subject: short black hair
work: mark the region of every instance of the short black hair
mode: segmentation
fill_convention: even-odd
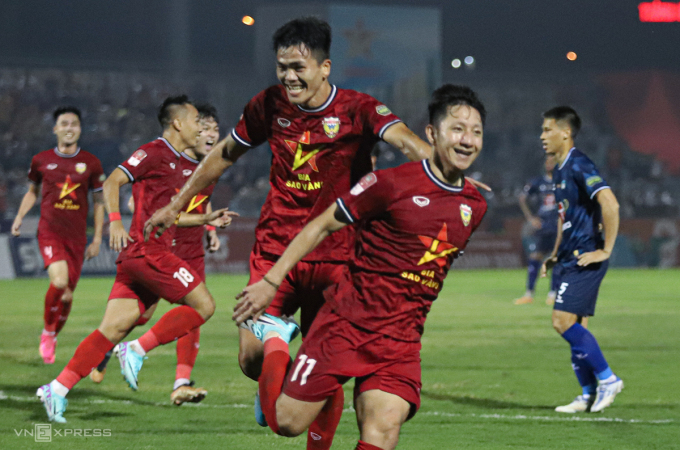
[[[566,121],[571,129],[571,137],[575,138],[581,127],[581,120],[580,118],[574,109],[568,106],[557,106],[543,113],[542,116],[545,119],[553,119],[556,121]]]
[[[195,105],[198,111],[199,117],[200,119],[208,118],[212,118],[215,122],[219,124],[219,119],[216,108],[212,105],[208,103],[204,103]]]
[[[193,104],[186,95],[180,95],[176,96],[167,97],[162,104],[159,109],[158,116],[158,120],[161,125],[165,130],[171,124],[174,119],[174,111],[175,107],[189,104]]]
[[[428,106],[429,118],[429,124],[437,126],[448,113],[449,106],[463,105],[467,105],[474,108],[479,112],[483,125],[485,124],[486,116],[486,110],[483,104],[474,91],[470,87],[450,84],[445,84],[434,91],[431,97],[431,100]]]
[[[307,16],[291,20],[276,30],[272,39],[273,49],[276,53],[280,48],[286,48],[303,44],[312,52],[319,63],[330,58],[331,34],[331,28],[328,22],[314,16]]]
[[[53,113],[53,119],[55,123],[56,123],[58,119],[62,114],[71,113],[75,114],[78,117],[79,121],[82,121],[82,115],[80,109],[74,106],[61,106],[56,109]]]

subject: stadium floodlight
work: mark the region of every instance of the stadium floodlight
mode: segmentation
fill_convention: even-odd
[[[457,69],[461,67],[461,60],[457,58],[452,60],[451,65],[454,69]]]

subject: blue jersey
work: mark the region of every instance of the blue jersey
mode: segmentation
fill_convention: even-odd
[[[529,200],[542,224],[541,229],[537,230],[542,234],[555,234],[557,225],[557,207],[553,187],[553,180],[545,175],[530,180],[524,188],[524,192]]]
[[[553,179],[555,186],[555,198],[558,204],[558,213],[563,222],[562,229],[562,237],[558,253],[558,260],[565,265],[575,261],[578,254],[594,251],[603,248],[604,242],[601,223],[602,219],[600,205],[595,197],[596,193],[609,187],[592,161],[585,154],[573,147],[569,152],[564,162],[553,170]]]

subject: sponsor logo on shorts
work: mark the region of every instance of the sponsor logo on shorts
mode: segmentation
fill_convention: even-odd
[[[570,221],[568,221],[563,223],[562,230],[564,231],[572,227],[572,225]]]

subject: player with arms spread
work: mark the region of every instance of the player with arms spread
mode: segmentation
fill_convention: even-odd
[[[183,182],[180,167],[180,153],[190,147],[195,147],[200,133],[198,112],[185,96],[167,98],[160,109],[159,120],[163,127],[163,136],[141,147],[126,161],[118,166],[104,183],[104,195],[110,221],[110,247],[121,252],[117,261],[117,273],[100,327],[80,343],[72,359],[55,380],[39,389],[38,393],[51,421],[65,422],[63,415],[67,405],[65,397],[70,390],[95,367],[138,321],[144,312],[161,298],[183,305],[170,310],[146,333],[137,340],[120,344],[118,354],[124,377],[132,389],[137,390],[137,379],[146,353],[157,346],[174,341],[201,325],[212,316],[215,306],[213,299],[199,275],[193,268],[173,254],[171,247],[174,229],[162,236],[143,241],[143,224],[159,206],[168,202]],[[208,214],[191,214],[181,213],[175,218],[179,226],[201,226],[210,222],[221,227],[232,214],[224,209]],[[132,181],[135,210],[129,236],[122,224],[119,209],[119,188]]]
[[[36,203],[40,184],[42,197],[38,230],[38,242],[50,280],[50,285],[45,297],[44,325],[39,348],[40,354],[46,364],[54,364],[57,336],[63,327],[70,313],[75,289],[81,274],[84,258],[89,259],[98,255],[102,237],[104,214],[102,186],[105,176],[99,159],[78,146],[81,130],[81,111],[74,107],[61,107],[53,112],[54,123],[53,131],[57,138],[57,146],[34,156],[28,173],[29,185],[11,229],[13,236],[19,236],[23,218]],[[92,243],[87,247],[88,194],[91,190],[93,194],[94,208],[94,237]]]
[[[615,196],[592,161],[574,146],[574,138],[580,129],[581,121],[576,112],[568,106],[559,106],[544,113],[541,138],[546,153],[555,155],[557,166],[554,170],[555,197],[558,207],[557,239],[552,253],[543,265],[541,275],[546,277],[546,271],[556,264],[559,285],[552,316],[553,327],[570,345],[572,366],[583,392],[570,404],[557,407],[555,411],[568,413],[585,412],[600,412],[611,404],[623,387],[623,381],[612,372],[595,338],[586,328],[588,317],[594,315],[599,287],[607,271],[609,258],[614,247],[619,225],[619,206]]]
[[[463,173],[479,155],[482,147],[485,110],[475,93],[467,87],[446,85],[434,91],[429,107],[430,123],[425,131],[435,150],[431,159],[369,174],[305,227],[295,238],[278,261],[259,282],[244,288],[233,317],[238,323],[253,323],[274,299],[278,287],[299,261],[348,224],[356,223],[356,251],[339,283],[325,292],[326,302],[319,312],[292,365],[289,361],[287,337],[295,332],[295,324],[279,319],[256,334],[264,343],[265,354],[260,384],[260,396],[267,421],[274,432],[286,436],[297,436],[308,427],[334,392],[352,377],[356,378],[354,402],[361,435],[357,449],[393,449],[397,444],[401,425],[415,414],[420,404],[420,347],[426,316],[439,293],[451,264],[464,248],[485,214],[487,206],[483,196],[464,178]]]
[[[555,166],[555,156],[548,154],[544,162],[544,174],[529,181],[519,197],[519,204],[526,219],[532,230],[528,245],[529,257],[526,291],[524,295],[514,301],[515,305],[527,304],[533,302],[534,291],[537,279],[539,275],[543,258],[552,251],[556,237],[557,209],[554,195],[552,173]],[[550,290],[546,299],[546,304],[553,305],[556,294],[556,278],[553,272]],[[538,204],[535,215],[528,202],[534,199]]]
[[[330,84],[331,62],[330,58],[331,28],[326,22],[314,17],[305,17],[285,23],[273,34],[273,48],[276,53],[276,71],[280,84],[268,88],[256,95],[246,106],[242,117],[230,135],[202,161],[194,174],[170,204],[155,213],[147,223],[146,233],[156,226],[161,231],[171,225],[180,209],[200,190],[212,183],[244,153],[252,147],[268,142],[272,150],[271,185],[256,231],[256,242],[250,258],[250,285],[261,280],[303,226],[318,216],[371,170],[371,149],[381,139],[399,149],[412,160],[422,160],[430,154],[430,146],[415,135],[384,105],[372,97],[355,91],[342,89]],[[322,291],[336,282],[353,246],[353,230],[349,227],[332,235],[298,264],[285,279],[267,313],[273,317],[292,315],[300,307],[302,333],[306,333],[316,313],[324,301]],[[249,329],[241,328],[239,362],[244,374],[255,380],[259,379],[264,347]],[[321,422],[331,425],[323,429],[315,423],[309,431],[322,439],[308,439],[309,448],[329,448],[342,411],[343,393],[340,388],[325,412],[329,417]],[[256,414],[261,425],[265,424],[256,408]]]
[[[170,401],[179,406],[186,402],[200,402],[208,394],[204,388],[195,388],[190,378],[198,354],[200,335],[200,326],[177,340],[177,360],[176,377]],[[200,124],[202,130],[195,148],[187,148],[181,155],[179,166],[183,178],[187,179],[193,172],[199,163],[213,148],[219,140],[219,121],[216,109],[211,104],[196,105],[199,114]],[[173,249],[173,253],[194,269],[200,276],[201,280],[205,282],[205,251],[203,245],[204,227],[178,227],[175,231]],[[212,184],[193,197],[183,210],[188,214],[203,214],[213,212],[210,201],[215,185]],[[91,372],[90,377],[95,383],[103,382],[107,364],[113,352],[108,352],[104,360]],[[208,251],[213,252],[219,250],[220,244],[214,225],[206,225],[206,234],[208,241]],[[142,325],[152,318],[158,304],[156,303],[145,311],[135,325]],[[134,197],[131,197],[128,206],[134,211]]]

